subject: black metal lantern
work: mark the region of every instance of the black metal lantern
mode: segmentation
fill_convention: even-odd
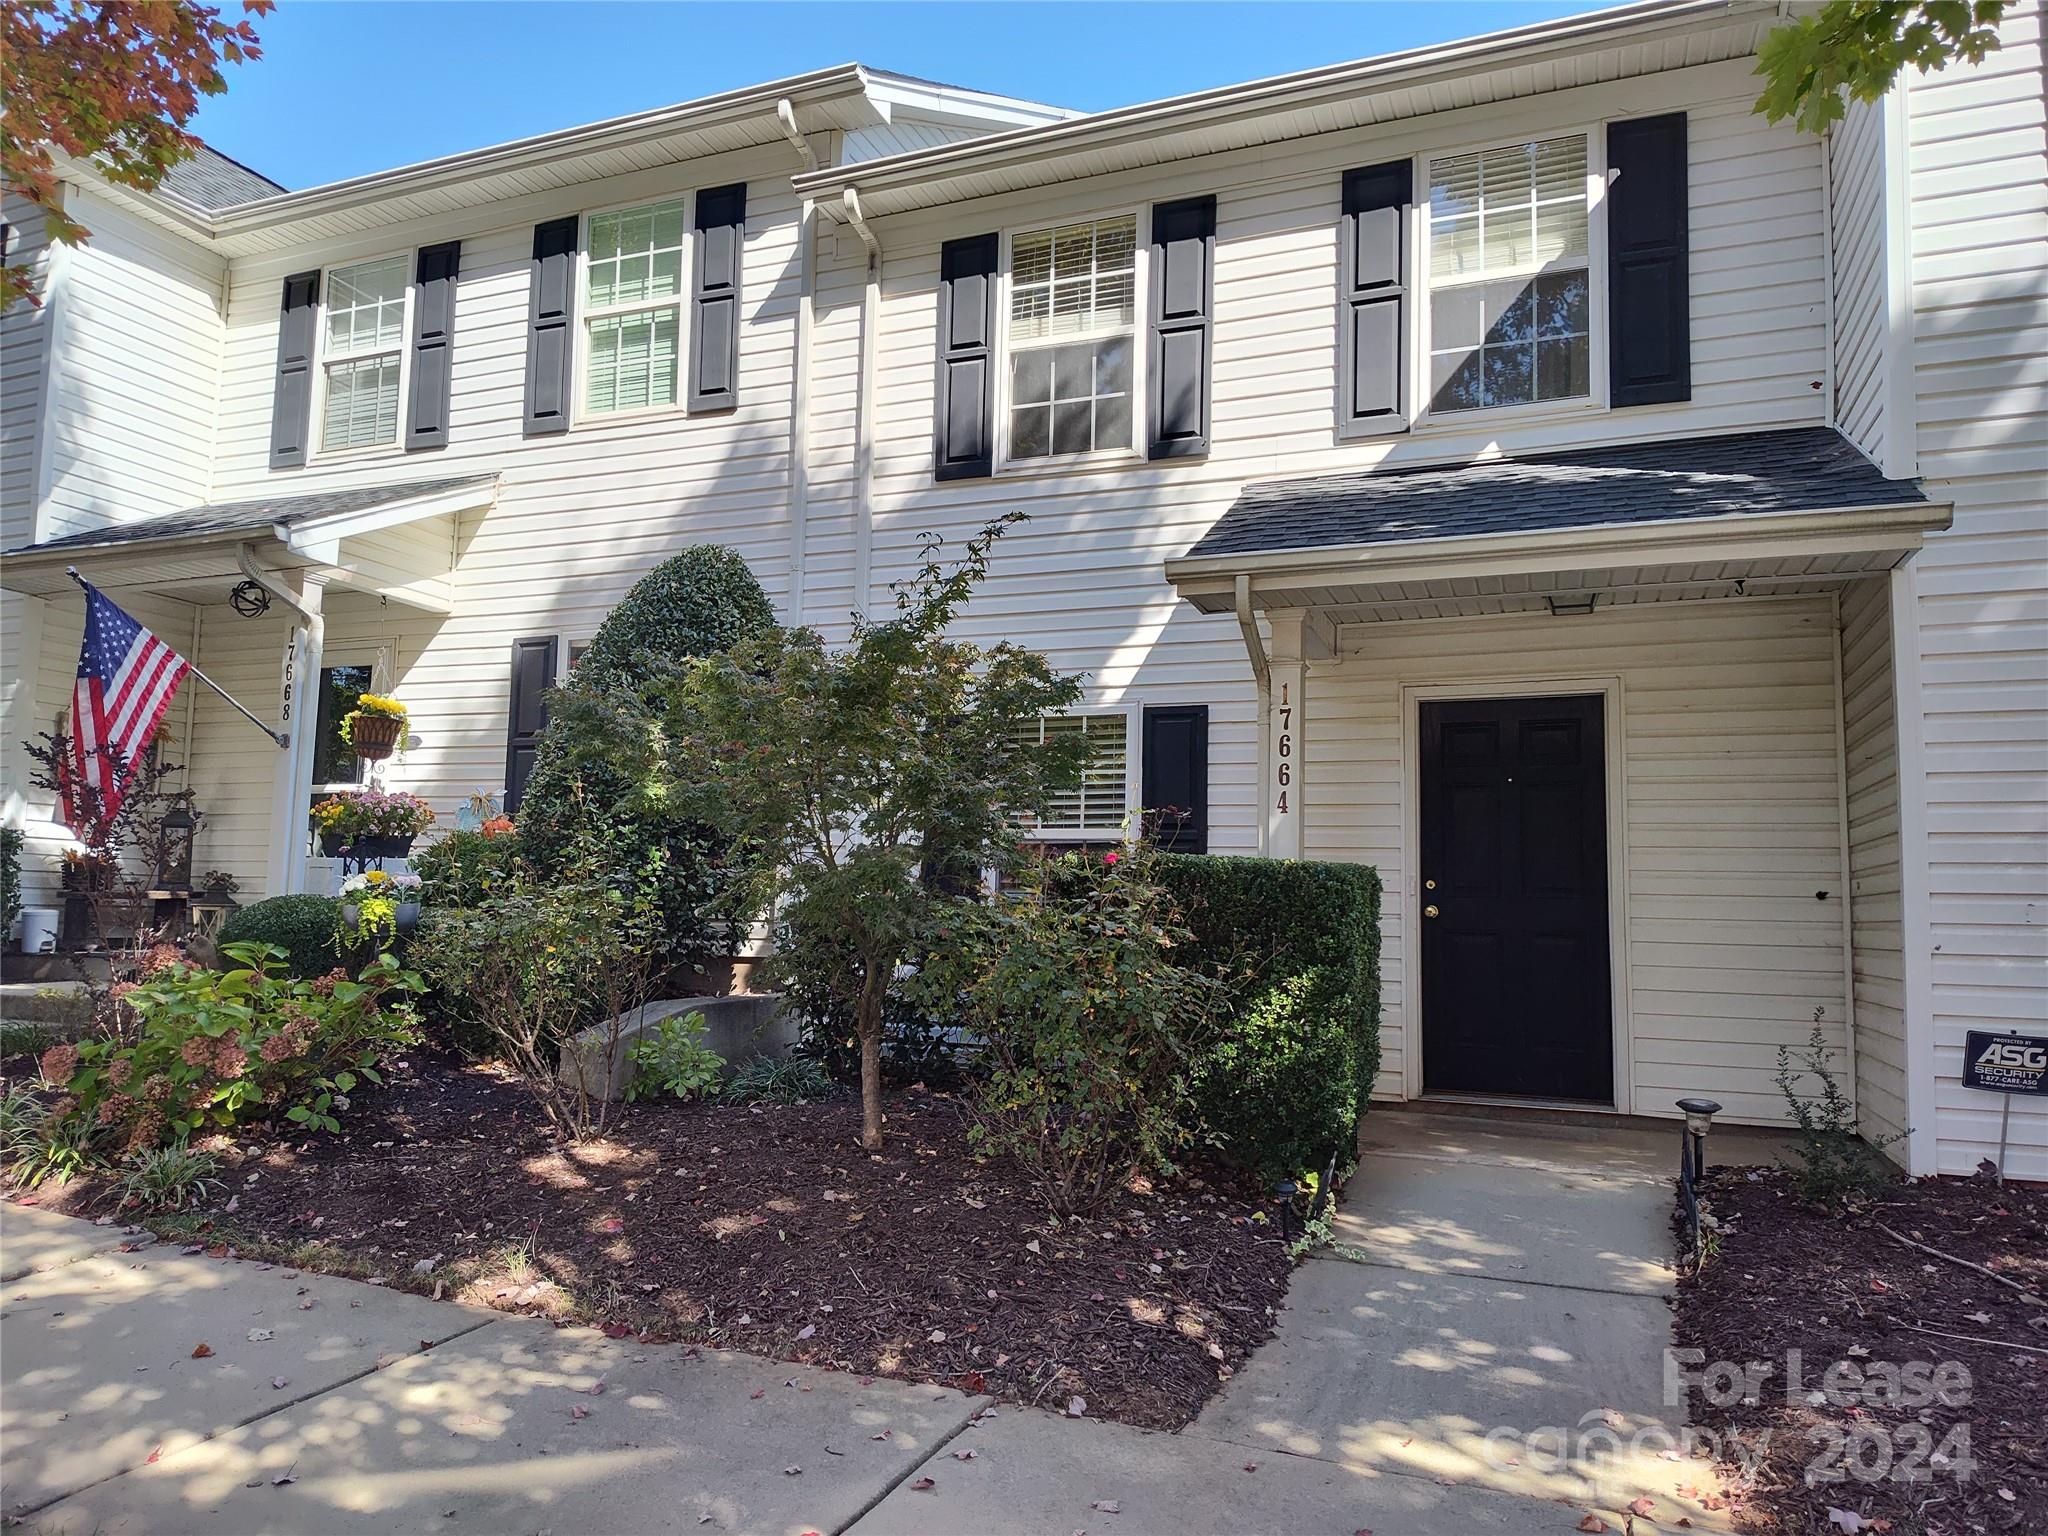
[[[192,883],[194,848],[199,818],[191,807],[192,795],[187,791],[174,796],[174,803],[160,821],[159,857],[156,873],[159,889],[189,893]]]

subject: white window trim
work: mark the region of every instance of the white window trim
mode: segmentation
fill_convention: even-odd
[[[1122,717],[1125,722],[1125,761],[1124,816],[1117,828],[1083,828],[1036,823],[1022,829],[1018,840],[1025,844],[1056,843],[1127,844],[1141,833],[1134,819],[1140,809],[1143,705],[1139,701],[1131,700],[1112,705],[1078,705],[1060,713],[1066,717]]]
[[[307,462],[332,462],[403,453],[411,378],[414,311],[417,295],[417,248],[407,248],[338,261],[322,267],[316,316],[310,429],[311,449]],[[323,445],[329,362],[382,354],[368,352],[331,358],[328,351],[328,318],[332,275],[339,271],[403,257],[407,264],[400,337],[397,349],[399,356],[398,398],[393,437],[389,442],[328,449]]]
[[[323,648],[319,673],[337,667],[368,666],[371,671],[370,691],[391,690],[390,674],[395,670],[396,644],[394,639],[380,642],[359,642]],[[363,770],[356,779],[337,781],[314,781],[311,786],[312,793],[317,796],[361,789],[368,783],[369,774]],[[318,724],[317,703],[314,713],[314,729]],[[319,686],[319,676],[316,672],[314,685]]]
[[[575,284],[572,428],[668,418],[687,412],[690,302],[693,292],[696,243],[693,221],[697,195],[694,189],[676,189],[586,210],[580,215]],[[587,399],[590,319],[664,308],[667,300],[642,301],[593,309],[588,302],[591,221],[598,217],[655,206],[665,202],[680,203],[684,211],[677,294],[673,302],[677,315],[677,373],[675,399],[671,404],[601,412],[590,411]]]
[[[995,474],[1020,476],[1064,472],[1079,468],[1117,466],[1146,463],[1147,393],[1150,240],[1147,214],[1144,205],[1121,205],[1006,226],[1000,232],[997,293],[997,338],[992,396],[996,448]],[[1120,217],[1131,217],[1134,227],[1134,273],[1132,341],[1131,443],[1125,448],[1096,449],[1085,453],[1014,459],[1010,453],[1011,297],[1014,240],[1017,236],[1082,223],[1096,223]]]
[[[1414,430],[1448,432],[1505,421],[1529,422],[1609,410],[1608,343],[1607,173],[1604,134],[1597,123],[1563,125],[1504,138],[1430,145],[1414,156],[1416,194],[1409,251],[1416,275],[1408,360]],[[1431,217],[1428,196],[1433,160],[1582,134],[1586,142],[1589,393],[1585,397],[1448,412],[1436,412],[1431,406],[1431,300],[1435,289],[1430,276]]]

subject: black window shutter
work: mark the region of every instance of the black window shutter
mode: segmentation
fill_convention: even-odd
[[[945,242],[942,247],[939,295],[939,350],[935,434],[935,479],[944,480],[986,477],[993,473],[992,381],[995,285],[1000,238],[993,233]]]
[[[1208,784],[1208,706],[1150,706],[1143,710],[1141,773],[1141,798],[1151,839],[1161,847],[1174,852],[1201,853],[1207,852]]]
[[[1607,126],[1608,195],[1610,404],[1617,407],[1683,401],[1690,398],[1688,274],[1688,196],[1686,115],[1676,113],[1652,118],[1613,122]]]
[[[1154,459],[1205,455],[1210,449],[1210,349],[1216,197],[1210,195],[1154,205],[1151,214],[1151,312],[1148,401],[1149,457]]]
[[[317,270],[285,277],[283,285],[274,391],[270,467],[275,468],[303,466],[308,458],[313,357],[318,314],[321,275]]]
[[[699,191],[696,200],[696,231],[687,409],[692,413],[728,410],[736,408],[741,308],[741,270],[747,190],[745,183]]]
[[[574,359],[574,317],[579,221],[573,216],[535,226],[530,280],[529,323],[523,430],[529,436],[565,432],[570,424]]]
[[[1343,177],[1339,287],[1339,351],[1338,430],[1340,438],[1404,431],[1410,423],[1403,341],[1405,306],[1409,303],[1406,222],[1413,195],[1413,162],[1403,160],[1347,171]]]
[[[547,719],[545,693],[555,685],[557,640],[550,635],[515,639],[512,646],[510,680],[504,810],[509,816],[518,809]]]
[[[417,253],[411,374],[405,445],[408,450],[441,447],[448,443],[454,315],[460,256],[460,241],[423,247]]]

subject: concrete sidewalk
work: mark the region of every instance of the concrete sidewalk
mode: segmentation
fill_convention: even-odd
[[[1364,1161],[1340,1208],[1340,1254],[1311,1261],[1295,1276],[1276,1336],[1178,1436],[1009,1408],[946,1389],[846,1376],[739,1355],[638,1344],[364,1285],[152,1246],[123,1253],[121,1231],[0,1204],[0,1318],[0,1506],[49,1536],[369,1532],[684,1532],[1160,1536],[1261,1532],[1569,1531],[1589,1511],[1620,1532],[1632,1499],[1654,1501],[1633,1530],[1726,1530],[1726,1517],[1677,1490],[1712,1486],[1706,1466],[1661,1455],[1662,1353],[1669,1340],[1669,1187],[1657,1136],[1494,1125],[1382,1110],[1369,1118]],[[1554,1458],[1541,1434],[1554,1428],[1568,1452]]]

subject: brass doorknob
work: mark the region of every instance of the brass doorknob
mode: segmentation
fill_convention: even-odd
[[[1439,908],[1435,904],[1431,904],[1424,907],[1423,912],[1426,917],[1431,918],[1436,918],[1439,914]]]

